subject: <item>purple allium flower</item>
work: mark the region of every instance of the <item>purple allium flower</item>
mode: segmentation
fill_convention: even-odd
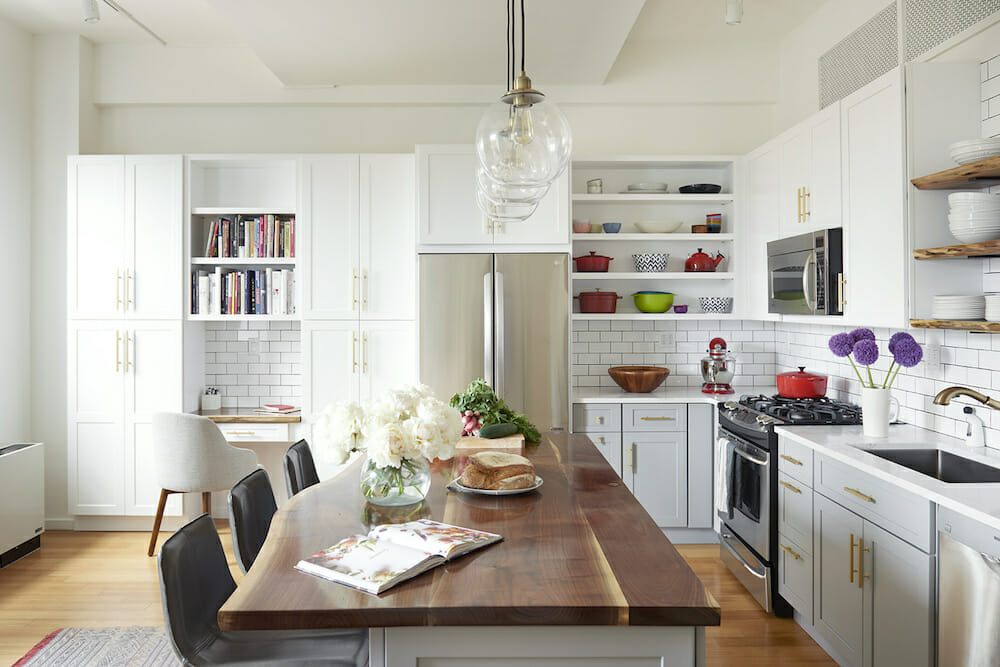
[[[853,351],[854,359],[859,363],[863,365],[870,365],[874,363],[878,360],[879,354],[877,343],[873,340],[864,339],[855,343]]]
[[[876,341],[876,337],[873,331],[867,328],[859,328],[850,332],[850,335],[855,343],[864,340]]]
[[[854,340],[850,334],[846,333],[839,333],[831,337],[829,341],[829,347],[835,356],[840,357],[847,357],[852,351],[854,347]]]
[[[895,353],[896,346],[903,340],[911,341],[915,342],[915,339],[909,334],[905,332],[899,332],[894,334],[893,334],[888,343],[888,349],[890,353]]]
[[[911,338],[908,340],[904,339],[897,342],[893,353],[895,362],[899,365],[905,367],[912,367],[916,365],[921,361],[923,354],[921,346]]]

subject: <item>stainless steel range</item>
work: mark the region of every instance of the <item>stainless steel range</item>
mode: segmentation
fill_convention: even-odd
[[[782,616],[791,616],[792,608],[777,594],[777,497],[778,479],[776,427],[787,425],[861,424],[861,410],[859,406],[826,398],[812,399],[791,399],[780,396],[744,395],[737,401],[719,403],[719,428],[715,454],[717,467],[715,491],[715,504],[721,523],[720,548],[722,560],[766,611]]]

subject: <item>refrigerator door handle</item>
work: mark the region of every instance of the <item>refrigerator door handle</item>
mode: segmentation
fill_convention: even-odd
[[[490,386],[494,386],[494,378],[493,371],[494,367],[493,350],[493,282],[491,272],[483,275],[483,279],[484,353],[484,369],[483,378]]]
[[[496,378],[495,391],[498,396],[504,396],[504,350],[505,343],[504,339],[505,327],[504,284],[504,277],[502,273],[498,271],[495,275],[496,285],[495,295],[496,303]]]

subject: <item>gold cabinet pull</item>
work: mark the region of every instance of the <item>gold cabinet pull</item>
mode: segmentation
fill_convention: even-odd
[[[854,533],[850,533],[849,570],[849,582],[854,584],[855,578],[855,563],[854,550],[856,545]]]
[[[838,299],[841,311],[847,302],[844,297],[844,288],[846,281],[844,278],[843,273],[838,273]]]
[[[126,268],[125,294],[126,298],[126,303],[125,310],[127,311],[129,307],[133,302],[130,295],[132,290],[130,288],[131,282],[134,278],[130,270]]]
[[[361,291],[362,303],[362,310],[367,310],[367,271],[363,270],[362,273]]]
[[[806,221],[811,215],[811,210],[810,212],[811,204],[811,194],[807,188],[803,187],[803,221]]]
[[[657,417],[647,416],[643,416],[639,418],[644,421],[671,421],[675,418],[662,416]]]
[[[124,368],[125,372],[128,372],[130,366],[134,367],[135,363],[130,362],[129,355],[129,344],[135,341],[130,337],[129,333],[126,329],[126,333],[124,347]]]
[[[251,430],[244,431],[227,431],[225,435],[244,435],[249,436],[256,435],[256,432]]]
[[[362,337],[362,373],[367,373],[368,364],[367,363],[367,332],[363,332]]]
[[[356,270],[352,270],[352,285],[351,289],[352,295],[352,311],[357,310],[358,303],[357,292],[357,288],[358,276]]]
[[[864,553],[870,551],[870,549],[863,546],[863,538],[859,537],[857,542],[858,550],[858,588],[863,588],[864,579],[870,578],[870,575],[864,574]]]
[[[793,485],[782,480],[779,480],[779,484],[790,490],[795,493],[800,494],[802,493],[801,490]]]
[[[595,419],[595,423],[598,424],[604,424],[604,417],[602,416],[596,416]]]
[[[635,446],[635,443],[630,443],[629,447],[625,449],[626,457],[626,462],[625,466],[627,470],[632,471],[633,469],[633,450]]]
[[[119,372],[121,366],[120,355],[120,346],[121,340],[120,331],[116,329],[115,354],[115,373]]]
[[[785,545],[779,543],[779,548],[784,551],[796,560],[802,560],[801,555],[793,550],[789,547]]]
[[[797,222],[801,223],[803,218],[802,213],[803,208],[802,193],[802,188],[798,188],[796,192],[797,192]]]
[[[803,466],[802,462],[792,457],[783,454],[779,457],[795,465],[799,466]]]
[[[871,496],[863,493],[857,489],[851,488],[845,486],[843,490],[867,502],[874,504],[876,503],[876,500]]]
[[[120,291],[121,293],[121,288],[122,278],[120,268],[116,268],[116,311],[121,310],[122,301]]]
[[[600,444],[605,444],[605,438],[601,436],[598,436],[597,439],[597,443]]]
[[[358,363],[356,357],[357,337],[355,332],[352,332],[352,373],[357,373],[358,367]]]

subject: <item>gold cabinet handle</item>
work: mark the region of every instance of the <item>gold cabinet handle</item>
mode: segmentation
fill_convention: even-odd
[[[363,332],[362,337],[362,373],[367,374],[367,370],[368,366],[367,361],[367,332]]]
[[[363,270],[362,273],[361,293],[362,299],[362,310],[367,310],[367,271]]]
[[[357,310],[358,303],[357,292],[357,288],[358,276],[356,270],[352,270],[352,285],[351,289],[352,295],[352,311]]]
[[[604,424],[604,417],[602,416],[596,416],[595,419],[595,423],[598,424]]]
[[[803,466],[802,462],[792,457],[783,454],[779,457],[795,465],[799,466]]]
[[[600,444],[605,444],[605,438],[601,436],[598,436],[597,439],[597,443]]]
[[[130,305],[133,303],[132,299],[130,295],[132,290],[130,288],[131,282],[134,278],[131,273],[130,269],[126,269],[125,293],[126,299],[126,303],[125,310],[128,310]]]
[[[249,436],[256,435],[256,432],[251,430],[244,431],[227,431],[225,435],[245,435]]]
[[[867,502],[874,504],[876,503],[876,500],[871,496],[863,493],[856,489],[845,486],[843,490]]]
[[[120,331],[116,329],[115,354],[115,373],[119,372],[121,366],[120,355],[120,346],[121,340]]]
[[[802,188],[797,188],[797,222],[802,223],[802,212],[803,208],[802,193]]]
[[[116,268],[116,311],[121,310],[122,301],[120,291],[121,293],[121,288],[122,278],[120,268]]]
[[[847,303],[844,297],[844,288],[846,281],[844,278],[843,273],[838,273],[838,299],[841,310],[843,310],[843,308]]]
[[[810,210],[811,206],[811,194],[807,188],[803,187],[803,222],[812,215]]]
[[[854,550],[856,545],[854,533],[850,533],[849,570],[849,582],[854,584],[855,578],[855,563]]]
[[[634,453],[635,443],[633,442],[625,449],[626,459],[625,468],[631,472],[634,471]]]
[[[662,416],[657,417],[643,416],[639,418],[644,421],[671,421],[675,418]]]
[[[793,485],[782,480],[779,480],[779,484],[797,494],[802,494],[801,490]]]
[[[352,373],[357,373],[358,367],[358,363],[356,357],[357,337],[355,332],[352,332]]]
[[[125,372],[128,372],[130,366],[134,367],[134,363],[130,362],[129,357],[129,344],[134,343],[134,339],[130,337],[129,333],[127,330],[126,333],[124,347],[124,368]]]
[[[870,551],[870,549],[863,546],[863,538],[859,537],[857,542],[858,548],[858,588],[863,588],[864,579],[870,578],[870,575],[864,575],[864,553]]]
[[[793,550],[789,547],[785,545],[779,543],[779,548],[787,553],[796,560],[802,560],[801,555]]]

